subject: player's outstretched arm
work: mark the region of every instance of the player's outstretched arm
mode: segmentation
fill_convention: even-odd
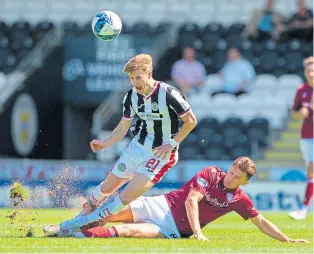
[[[185,202],[185,204],[187,215],[189,222],[194,234],[194,237],[198,240],[203,240],[208,241],[208,240],[203,234],[201,230],[199,219],[199,210],[198,205],[199,201],[203,198],[203,194],[196,190],[192,188],[191,189],[187,198]]]
[[[105,140],[104,141],[96,140],[91,141],[90,145],[93,152],[97,152],[97,151],[111,146],[119,141],[125,137],[131,125],[131,122],[133,122],[127,119],[123,118],[122,118],[117,126],[112,132],[110,136]]]
[[[287,236],[282,232],[281,232],[279,228],[271,222],[263,217],[260,213],[259,215],[253,218],[250,218],[251,222],[255,224],[262,232],[277,240],[284,242],[301,243],[309,243],[309,241],[302,239],[292,239]]]

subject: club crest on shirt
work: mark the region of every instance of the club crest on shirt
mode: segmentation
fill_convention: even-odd
[[[151,104],[151,106],[153,111],[158,111],[159,108],[158,103],[154,102]]]
[[[208,186],[208,182],[203,178],[202,177],[198,177],[196,180],[198,185],[205,188]]]
[[[226,198],[229,203],[232,201],[234,196],[233,193],[229,193],[229,191],[226,195]]]

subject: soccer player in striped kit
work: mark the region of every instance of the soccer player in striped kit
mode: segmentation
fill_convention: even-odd
[[[135,136],[114,166],[105,180],[94,189],[89,200],[91,205],[97,207],[95,211],[87,215],[83,211],[73,219],[62,222],[60,225],[61,230],[71,233],[83,226],[116,213],[153,187],[178,161],[178,148],[180,143],[192,130],[196,126],[197,120],[188,103],[179,91],[166,83],[154,80],[152,76],[152,59],[150,55],[144,54],[139,54],[129,60],[125,66],[123,71],[128,74],[131,83],[133,87],[125,96],[123,102],[123,115],[121,121],[109,137],[105,141],[94,140],[90,143],[91,149],[95,152],[110,146],[124,138],[131,126],[132,119],[137,115],[138,119],[132,130]],[[119,195],[114,195],[106,202],[103,201],[128,181],[128,184]],[[183,122],[183,126],[179,129],[180,118]]]
[[[292,112],[293,117],[303,119],[303,123],[301,131],[300,147],[302,155],[306,163],[307,169],[307,175],[308,181],[306,189],[302,208],[300,210],[289,213],[290,217],[297,220],[302,220],[306,218],[307,213],[307,209],[312,199],[313,195],[313,186],[314,182],[313,179],[314,175],[313,168],[313,100],[313,88],[314,66],[314,57],[309,57],[304,60],[304,63],[306,82],[299,87],[296,94]]]

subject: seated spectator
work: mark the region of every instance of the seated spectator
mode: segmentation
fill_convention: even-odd
[[[283,17],[273,9],[273,0],[265,0],[265,9],[258,9],[253,12],[252,16],[246,26],[244,32],[244,34],[247,38],[258,41],[262,41],[273,38],[277,38],[280,30],[281,25],[283,21]]]
[[[206,73],[204,66],[199,62],[195,58],[195,53],[194,49],[190,48],[185,48],[183,52],[183,59],[177,61],[174,64],[171,71],[171,75],[172,79],[176,84],[184,95],[188,96],[187,95],[192,92],[199,92],[203,86]]]
[[[298,12],[293,15],[289,20],[286,25],[282,27],[282,33],[280,37],[280,41],[285,41],[293,39],[297,39],[310,42],[313,41],[313,12],[309,9],[306,8],[305,1],[303,0],[297,0],[298,10]]]
[[[233,94],[236,96],[242,95],[248,91],[250,85],[254,79],[256,74],[253,65],[247,60],[242,57],[239,51],[235,48],[231,48],[228,52],[228,61],[223,67],[219,74],[220,75],[223,88],[223,90],[215,92],[211,95],[214,96],[217,94],[226,93]]]

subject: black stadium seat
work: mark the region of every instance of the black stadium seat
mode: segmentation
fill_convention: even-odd
[[[193,160],[200,159],[202,158],[200,148],[196,145],[191,145],[189,146],[181,147],[179,151],[180,155],[180,158],[183,160]]]
[[[285,63],[286,69],[288,73],[295,73],[303,70],[303,57],[301,52],[299,51],[289,51],[291,52],[286,52],[283,57],[285,61]]]
[[[148,22],[139,22],[135,24],[134,24],[131,30],[131,34],[137,36],[151,36],[152,34],[152,29]]]
[[[269,123],[266,119],[262,118],[253,118],[248,124],[247,129],[247,133],[249,140],[256,142],[260,145],[263,146],[267,146],[268,144],[269,127]]]
[[[221,37],[222,37],[224,33],[224,29],[222,25],[218,23],[210,23],[206,25],[203,30],[203,35],[207,34],[212,35],[217,34]]]
[[[0,22],[0,38],[3,36],[7,36],[8,34],[9,29],[6,23],[4,22]]]
[[[81,30],[79,26],[76,22],[72,21],[64,21],[62,24],[64,30],[65,36],[72,36],[77,35],[79,34]]]
[[[33,38],[37,41],[43,38],[46,33],[51,30],[54,26],[52,22],[48,21],[41,21],[41,22],[37,24],[35,28]],[[90,27],[90,23],[89,25],[89,29],[91,29]]]
[[[251,154],[250,144],[246,136],[243,135],[239,137],[235,140],[232,147],[229,149],[229,153],[228,153],[231,159],[234,160],[239,157],[244,156],[250,156]]]
[[[169,22],[161,22],[163,23],[159,23],[155,28],[155,33],[158,35],[164,34],[166,32],[171,28],[172,24]]]
[[[229,140],[237,137],[243,133],[245,129],[245,127],[243,121],[239,118],[235,117],[231,117],[231,118],[226,119],[224,123],[223,122],[222,135],[224,138]]]

